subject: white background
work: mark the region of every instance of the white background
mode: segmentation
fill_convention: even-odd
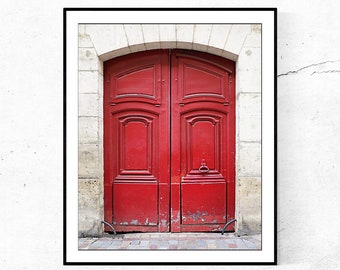
[[[95,7],[141,6],[137,1],[101,1],[97,3],[90,1],[29,1],[3,0],[1,4],[0,57],[1,61],[0,78],[0,225],[0,269],[62,269],[66,268],[89,269],[133,269],[129,267],[62,266],[62,240],[63,158],[62,154],[63,140],[62,132],[63,124],[63,53],[62,48],[63,40],[62,7]],[[242,267],[252,269],[256,268],[303,269],[340,269],[340,180],[340,142],[340,108],[340,30],[340,6],[337,1],[255,1],[211,1],[171,1],[171,6],[196,7],[278,7],[278,13],[278,177],[278,267]],[[144,6],[170,6],[170,1],[143,1]],[[145,266],[140,269],[197,269],[201,267],[169,267]],[[208,267],[202,269],[235,269],[240,267]]]

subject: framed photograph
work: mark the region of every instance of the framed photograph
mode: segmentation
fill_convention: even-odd
[[[94,265],[168,264],[176,265],[249,265],[253,264],[272,265],[277,264],[276,233],[276,56],[277,10],[273,8],[64,8],[64,265]]]

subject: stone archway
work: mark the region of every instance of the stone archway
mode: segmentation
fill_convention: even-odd
[[[134,52],[147,50],[168,48],[189,49],[206,52],[224,57],[236,61],[236,96],[237,100],[236,115],[236,205],[237,231],[261,231],[261,82],[261,25],[239,24],[214,25],[210,24],[175,25],[171,24],[154,25],[93,24],[79,26],[79,173],[79,235],[100,235],[102,231],[102,224],[104,207],[103,196],[103,62],[116,57]]]

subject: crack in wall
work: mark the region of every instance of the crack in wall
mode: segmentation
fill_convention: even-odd
[[[309,68],[321,66],[330,63],[335,63],[340,62],[340,60],[328,60],[330,61],[326,61],[318,63],[311,64],[303,67],[296,70],[289,71],[285,73],[280,74],[276,77],[288,76],[286,75],[296,74],[300,72]],[[315,71],[309,75],[311,75],[325,73],[340,73],[340,70],[327,70],[325,71]]]
[[[340,73],[340,70],[328,70],[326,71],[314,71],[311,75],[317,74],[328,73]]]

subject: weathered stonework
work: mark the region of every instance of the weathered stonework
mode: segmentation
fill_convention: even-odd
[[[236,229],[239,234],[245,234],[261,231],[261,65],[261,25],[226,25],[222,24],[206,25],[162,25],[152,24],[144,25],[92,24],[79,26],[79,171],[79,235],[100,235],[103,231],[102,223],[104,207],[103,202],[103,62],[115,57],[139,51],[170,48],[192,49],[206,52],[227,58],[236,62],[236,179]]]
[[[103,181],[97,178],[92,178],[88,179],[79,179],[78,188],[79,217],[78,221],[79,227],[79,236],[83,237],[88,236],[96,236],[100,235],[102,231],[101,224],[102,219],[101,214],[103,203]]]
[[[238,180],[237,187],[239,199],[238,202],[238,208],[242,209],[242,211],[238,211],[238,218],[237,216],[238,224],[238,229],[237,233],[240,235],[251,233],[261,232],[261,222],[259,222],[259,209],[261,209],[261,177],[239,177]]]

